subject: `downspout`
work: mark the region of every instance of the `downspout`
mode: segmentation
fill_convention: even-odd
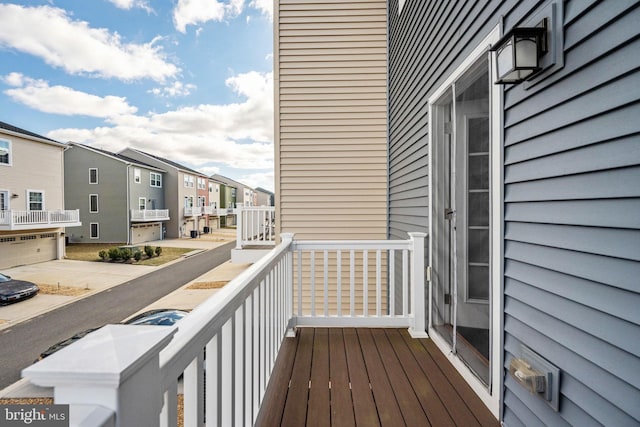
[[[127,234],[127,244],[130,245],[132,244],[131,218],[130,205],[130,172],[131,164],[128,162],[126,172],[126,214],[127,222],[126,220]]]

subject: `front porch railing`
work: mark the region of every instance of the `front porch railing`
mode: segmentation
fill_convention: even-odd
[[[302,325],[394,327],[407,326],[413,336],[425,336],[425,302],[424,233],[413,233],[407,241],[306,242],[293,240],[293,234],[282,234],[282,243],[179,322],[176,329],[118,325],[107,326],[23,371],[23,375],[36,384],[54,388],[56,403],[71,405],[71,425],[89,414],[100,415],[100,426],[156,426],[176,426],[178,397],[182,385],[185,426],[216,425],[233,426],[252,425],[257,417],[278,352],[287,333]],[[120,355],[119,347],[131,359],[102,357],[112,351]]]
[[[275,236],[274,232],[275,224],[275,207],[271,206],[250,206],[252,207],[238,205],[236,209],[237,221],[236,228],[237,232],[236,245],[236,249],[259,246],[275,246]]]
[[[168,209],[146,209],[144,210],[131,210],[131,221],[162,221],[170,219]]]
[[[81,225],[80,221],[79,210],[63,210],[41,211],[0,210],[0,229],[11,230],[38,227],[67,227]]]

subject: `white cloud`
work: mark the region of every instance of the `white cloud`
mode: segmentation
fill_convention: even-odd
[[[173,12],[173,17],[175,28],[185,34],[187,25],[194,25],[208,22],[209,21],[216,21],[220,22],[226,19],[234,18],[242,13],[244,6],[244,0],[229,0],[227,3],[216,0],[179,0]]]
[[[47,133],[48,137],[61,141],[73,141],[97,146],[112,151],[118,151],[128,146],[159,155],[186,165],[209,167],[214,163],[245,169],[273,169],[273,73],[249,72],[229,78],[226,83],[234,91],[245,98],[243,102],[220,105],[207,104],[185,107],[161,113],[150,113],[145,116],[129,114],[114,116],[107,120],[111,126],[92,129],[60,129]]]
[[[152,12],[151,8],[146,1],[142,0],[108,0],[118,8],[126,10],[129,10],[134,8],[138,8],[146,10],[148,12]]]
[[[265,189],[273,192],[274,188],[274,180],[275,180],[273,172],[266,172],[262,173],[253,173],[241,176],[237,180],[253,188],[261,187]]]
[[[189,95],[196,87],[195,85],[191,84],[186,84],[176,81],[170,85],[162,87],[149,90],[149,92],[157,96],[164,97],[184,97]]]
[[[2,78],[4,82],[17,88],[5,90],[4,93],[16,101],[39,111],[63,115],[81,115],[106,118],[124,114],[134,114],[138,108],[129,105],[124,97],[108,96],[102,97],[82,92],[63,86],[49,86],[48,82],[29,78],[14,72]]]
[[[265,15],[269,17],[272,21],[273,17],[273,0],[252,0],[249,5],[249,6],[259,10]]]
[[[162,49],[155,44],[161,39],[157,38],[146,44],[124,43],[118,33],[112,33],[103,28],[91,28],[87,22],[74,20],[64,10],[48,6],[27,7],[11,4],[0,4],[0,46],[15,49],[42,58],[47,64],[64,69],[67,73],[106,78],[115,78],[130,81],[147,78],[162,82],[168,78],[176,76],[180,71],[177,66],[167,61]]]

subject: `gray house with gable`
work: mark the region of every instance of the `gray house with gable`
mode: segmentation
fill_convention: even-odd
[[[134,244],[163,239],[166,231],[166,222],[170,220],[170,212],[165,203],[165,170],[122,155],[76,143],[70,143],[64,153],[65,169],[64,173],[65,191],[65,202],[79,207],[82,226],[67,228],[67,240],[72,243],[121,243]]]

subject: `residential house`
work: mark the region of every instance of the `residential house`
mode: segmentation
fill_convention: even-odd
[[[65,210],[63,173],[64,173],[63,153],[65,145],[53,140],[0,121],[0,269],[63,258],[65,254],[65,226],[80,226],[79,210]]]
[[[159,377],[147,390],[159,390],[146,419],[176,425],[177,377],[184,376],[185,425],[199,425],[212,414],[216,424],[303,425],[309,420],[327,426],[332,420],[395,425],[602,425],[631,426],[640,424],[640,244],[640,130],[639,3],[635,1],[541,0],[536,2],[383,0],[320,1],[288,0],[274,3],[276,222],[281,242],[271,253],[184,319],[175,333],[155,331],[137,361],[153,360],[136,374],[149,381]],[[73,379],[59,380],[67,367],[61,358],[32,366],[24,372],[44,385],[55,385],[59,403],[86,403],[83,384],[72,390]],[[539,69],[523,80],[501,85],[512,76],[497,71],[524,51],[539,61]],[[107,403],[121,424],[140,415],[141,409]],[[513,51],[517,39],[502,37],[524,29],[524,43],[535,48]],[[375,310],[367,300],[370,294],[356,288],[375,287]],[[408,326],[411,337],[387,329]],[[387,330],[341,330],[343,325]],[[92,382],[93,370],[76,377]],[[129,388],[121,386],[117,397],[124,399]],[[105,330],[99,338],[109,338],[112,330]]]
[[[200,233],[205,231],[205,227],[210,227],[209,216],[203,209],[209,205],[208,196],[208,178],[199,172],[167,159],[132,148],[127,148],[118,153],[156,167],[166,170],[165,183],[164,187],[166,204],[171,212],[176,212],[167,223],[166,237],[170,238],[193,237]]]
[[[246,206],[255,206],[255,192],[252,188],[230,178],[218,174],[214,174],[210,178],[217,182],[224,184],[228,188],[225,197],[227,201],[226,208],[230,207],[234,208],[239,204]]]
[[[279,231],[321,238],[406,238],[409,232],[428,232],[429,299],[428,334],[491,411],[504,425],[637,425],[640,421],[640,356],[639,277],[640,271],[640,125],[636,119],[640,98],[638,63],[639,2],[558,1],[520,2],[441,2],[395,0],[335,3],[277,2],[275,11],[276,153],[277,222]],[[497,48],[501,37],[516,27],[541,27],[544,36],[539,53],[541,70],[522,83],[499,85],[489,48]],[[520,361],[548,380],[544,392],[529,391],[525,380],[532,378]],[[373,232],[359,232],[367,225]]]
[[[164,239],[166,224],[172,215],[166,207],[164,191],[166,172],[161,169],[124,156],[78,143],[69,143],[64,155],[65,167],[65,205],[79,207],[83,226],[67,228],[68,241],[74,243],[93,243],[97,242],[135,244]]]
[[[255,191],[257,194],[257,201],[256,206],[274,206],[274,200],[275,194],[270,191],[260,187],[256,187]]]

